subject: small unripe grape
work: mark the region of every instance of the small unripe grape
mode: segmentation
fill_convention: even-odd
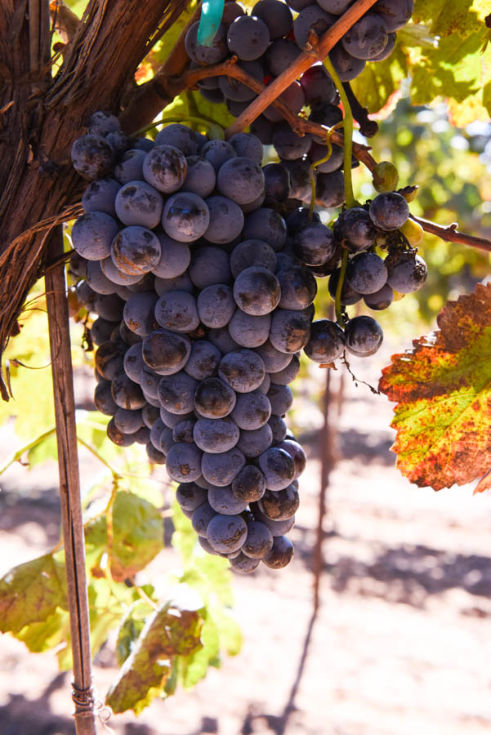
[[[376,165],[372,173],[373,177],[373,185],[377,192],[381,193],[382,192],[394,191],[397,186],[399,177],[397,169],[393,163],[388,161],[382,161]]]
[[[409,218],[399,229],[399,230],[404,236],[410,245],[414,247],[423,241],[424,231],[421,225],[417,222]]]

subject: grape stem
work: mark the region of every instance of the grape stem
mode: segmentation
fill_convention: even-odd
[[[352,180],[352,163],[353,131],[353,117],[351,107],[347,95],[336,71],[328,56],[324,63],[338,90],[344,109],[343,127],[344,131],[344,182],[346,206],[349,208],[355,206],[356,202],[353,191]]]
[[[343,328],[346,326],[346,319],[342,307],[341,301],[342,293],[348,260],[348,250],[343,247],[343,251],[341,267],[339,278],[337,285],[335,297],[335,307],[336,319],[339,325]]]

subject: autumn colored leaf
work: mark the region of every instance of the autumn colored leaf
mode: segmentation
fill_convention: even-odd
[[[483,477],[491,467],[491,285],[478,285],[473,294],[461,296],[457,301],[448,303],[437,319],[439,329],[433,334],[414,341],[412,351],[393,356],[391,365],[385,368],[379,386],[391,401],[397,402],[392,426],[398,433],[392,450],[397,454],[397,466],[410,481],[420,486],[429,486],[437,490],[456,484],[461,485]]]
[[[172,673],[174,659],[178,656],[188,656],[203,647],[200,638],[202,623],[202,617],[198,611],[181,610],[174,606],[165,605],[154,613],[148,620],[121,669],[117,680],[111,687],[106,698],[107,703],[116,714],[131,709],[138,713],[149,705],[153,698],[160,695]]]

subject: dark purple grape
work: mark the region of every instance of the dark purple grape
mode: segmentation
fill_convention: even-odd
[[[216,283],[228,284],[231,279],[229,256],[223,249],[212,246],[203,246],[194,250],[189,270],[189,274],[192,282],[198,289],[202,290],[208,286],[218,284]]]
[[[293,395],[291,389],[287,386],[272,384],[268,392],[267,396],[270,402],[273,415],[283,416],[286,415],[293,402]]]
[[[285,422],[282,417],[273,414],[270,418],[268,422],[272,432],[273,438],[273,442],[275,445],[285,439],[287,431],[287,427]]]
[[[188,337],[182,334],[176,334],[165,329],[159,329],[153,331],[144,338],[142,345],[142,355],[145,362],[149,368],[162,375],[170,375],[176,373],[183,368],[186,364],[191,352],[191,343]]]
[[[160,243],[156,235],[148,228],[136,225],[132,225],[120,230],[112,242],[110,251],[111,257],[118,270],[129,275],[142,275],[152,270],[159,262],[161,254]]]
[[[247,537],[242,547],[242,552],[247,556],[254,559],[263,559],[271,550],[273,546],[273,537],[268,527],[259,521],[252,521],[247,524]]]
[[[271,324],[271,315],[267,314],[262,316],[251,316],[237,308],[229,323],[228,328],[231,337],[239,346],[247,348],[254,348],[259,346],[267,341],[269,337]]]
[[[207,142],[203,147],[200,153],[203,158],[211,163],[216,171],[218,171],[222,164],[229,159],[238,156],[233,146],[228,142],[224,140],[215,139]]]
[[[345,280],[342,287],[341,296],[341,304],[345,306],[354,304],[361,300],[361,295],[350,287]],[[336,298],[336,294],[340,273],[340,268],[334,271],[329,279],[328,289],[331,296],[334,300]]]
[[[252,15],[261,19],[267,26],[269,30],[271,40],[288,36],[292,28],[293,22],[293,17],[288,5],[278,0],[259,0],[253,7],[251,13]]]
[[[400,29],[410,20],[414,7],[414,0],[398,0],[395,3],[394,0],[378,0],[373,9],[382,17],[385,27],[388,32],[396,31]]]
[[[182,509],[191,512],[195,510],[207,500],[207,491],[200,487],[194,482],[180,483],[176,491],[176,499]]]
[[[295,255],[306,265],[321,265],[328,261],[334,255],[335,249],[335,242],[332,230],[327,226],[320,223],[311,223],[302,229],[296,232],[293,243]]]
[[[98,411],[103,414],[113,416],[118,409],[118,407],[113,398],[111,388],[111,381],[102,379],[101,381],[96,384],[94,395],[94,402]]]
[[[231,487],[232,492],[237,499],[248,503],[257,501],[263,496],[266,488],[266,484],[264,475],[258,468],[248,463],[237,475],[232,482]]]
[[[244,466],[246,461],[242,452],[236,446],[228,451],[216,454],[204,453],[202,458],[201,467],[202,474],[207,481],[213,485],[221,487],[231,484],[240,471]]]
[[[120,187],[119,183],[115,179],[109,178],[103,178],[92,181],[85,190],[82,196],[82,205],[85,213],[96,211],[110,215],[114,217],[115,213],[114,203],[116,195]]]
[[[236,133],[228,141],[234,148],[236,150],[237,156],[247,158],[260,165],[263,157],[263,147],[261,142],[258,137],[250,133]],[[258,64],[258,70],[261,69],[261,74],[258,78],[261,82],[264,76],[264,72]],[[251,68],[253,61],[251,64],[245,66],[246,70]]]
[[[216,513],[206,500],[206,501],[196,508],[191,515],[191,520],[193,528],[200,537],[207,538],[207,528],[210,522],[216,515]]]
[[[293,545],[289,539],[285,536],[281,535],[274,538],[273,547],[266,557],[262,559],[263,563],[270,568],[275,569],[279,569],[288,565],[293,557]]]
[[[252,266],[242,271],[236,279],[233,288],[233,293],[236,304],[243,311],[254,316],[260,316],[271,313],[277,306],[281,297],[280,288],[278,280],[274,274],[266,268],[259,266]]]
[[[242,271],[251,266],[261,266],[273,272],[275,271],[277,261],[275,252],[271,246],[263,240],[253,239],[246,239],[236,245],[232,251],[230,257],[230,267],[233,277],[236,278]]]
[[[187,172],[187,163],[185,155],[179,149],[172,145],[156,145],[145,156],[143,163],[143,176],[147,182],[158,190],[167,194],[173,193],[181,187],[185,180]]]
[[[270,334],[270,342],[278,351],[286,353],[294,353],[299,351],[307,344],[310,334],[310,326],[311,320],[308,314],[303,311],[282,309],[278,308],[272,315]]]
[[[329,55],[332,63],[339,77],[341,82],[347,82],[351,81],[361,74],[366,64],[365,60],[357,58],[348,53],[341,42],[338,42],[333,48]]]
[[[165,465],[165,455],[153,446],[152,442],[148,442],[146,446],[146,450],[148,459],[151,464],[158,464]]]
[[[201,474],[201,461],[202,453],[193,443],[179,443],[173,445],[166,457],[166,466],[169,477],[176,482],[194,482]]]
[[[374,354],[379,348],[383,340],[383,332],[380,326],[376,320],[368,316],[360,316],[350,320],[345,330],[345,334],[346,348],[353,354],[360,357],[365,357]]]
[[[222,418],[229,415],[232,411],[236,403],[236,395],[234,390],[219,378],[215,377],[210,377],[200,382],[196,390],[194,400],[194,408],[199,415],[204,417],[213,419]]]
[[[193,436],[193,432],[196,421],[193,416],[193,418],[186,418],[182,420],[175,425],[172,430],[172,439],[174,443],[192,443],[194,440]]]
[[[130,181],[121,187],[118,192],[115,201],[115,209],[118,217],[124,225],[140,225],[152,229],[159,225],[161,218],[163,206],[163,200],[159,191],[145,181]]]
[[[159,383],[158,390],[160,403],[166,410],[172,413],[181,415],[186,414],[192,411],[194,406],[194,396],[198,382],[182,371],[173,375],[162,377]]]
[[[295,480],[302,474],[306,466],[306,455],[301,445],[293,439],[285,439],[278,444],[279,448],[283,449],[288,452],[294,461],[295,469]]]
[[[317,292],[317,284],[315,279],[310,270],[301,266],[294,266],[288,270],[280,271],[277,275],[281,290],[281,297],[279,305],[282,309],[301,310],[312,304]]]
[[[215,188],[216,180],[216,175],[215,170],[211,163],[207,160],[197,156],[192,156],[187,158],[187,164],[188,164],[186,177],[183,186],[183,190],[196,194],[202,198],[206,198],[212,194]]]
[[[151,291],[136,293],[129,298],[126,303],[123,310],[123,316],[126,326],[133,332],[142,337],[145,337],[150,334],[156,325],[154,317],[154,308],[157,301],[157,295]]]
[[[219,487],[212,486],[208,491],[208,501],[210,505],[217,513],[228,516],[241,514],[247,507],[247,503],[235,497],[231,490],[231,486]]]
[[[249,574],[256,570],[257,567],[259,566],[260,560],[258,559],[248,557],[241,552],[236,556],[230,559],[230,564],[232,569],[237,572],[243,574]]]
[[[322,173],[331,173],[338,170],[343,165],[344,151],[342,147],[333,144],[331,148],[331,152],[328,159],[315,167],[317,172]],[[319,161],[326,157],[328,153],[328,147],[314,141],[309,151],[309,160],[313,162]]]
[[[220,362],[222,355],[219,349],[209,341],[201,340],[193,341],[190,355],[184,367],[185,372],[195,379],[200,381],[217,374],[218,366]]]
[[[113,418],[107,423],[107,434],[110,440],[117,445],[123,447],[129,446],[134,443],[135,439],[133,435],[124,433],[119,430],[116,426]]]
[[[333,362],[342,355],[345,347],[343,331],[336,323],[326,319],[323,319],[312,322],[310,338],[308,343],[304,349],[305,353],[310,359],[323,364],[328,364]]]
[[[163,146],[172,146],[177,148],[186,156],[192,156],[198,154],[200,146],[199,136],[190,128],[185,125],[176,123],[166,125],[157,133],[154,143],[156,147]]]
[[[293,354],[283,353],[279,351],[273,346],[269,340],[268,341],[256,349],[256,351],[263,361],[265,368],[268,373],[272,373],[280,371],[288,366],[293,356]]]
[[[249,61],[258,59],[265,53],[270,41],[270,34],[267,25],[259,18],[252,16],[245,15],[235,19],[228,28],[227,37],[227,44],[230,51],[238,56],[240,60]]]
[[[262,513],[272,520],[280,521],[287,520],[294,516],[299,506],[299,496],[298,491],[294,485],[290,485],[281,491],[274,492],[267,490],[259,502],[258,505]]]
[[[294,462],[290,455],[285,451],[279,448],[271,447],[259,456],[259,467],[265,476],[267,489],[274,491],[282,490],[288,486],[294,478]]]
[[[111,243],[118,232],[118,225],[115,219],[105,212],[94,211],[83,215],[77,219],[73,226],[71,234],[72,242],[74,248],[78,254],[87,260],[94,261],[99,261],[109,256],[111,248]]]
[[[187,32],[185,39],[185,46],[188,56],[194,61],[200,65],[213,65],[218,63],[224,59],[227,54],[226,33],[226,27],[221,23],[214,38],[211,45],[207,46],[199,44],[197,39],[199,24],[199,20],[192,24]]]
[[[244,216],[242,211],[236,202],[226,196],[215,195],[205,200],[210,213],[210,222],[208,227],[204,234],[204,238],[212,243],[221,244],[229,243],[236,239],[240,234],[242,230],[244,222]]]
[[[330,27],[336,19],[327,13],[315,3],[301,10],[299,14],[296,18],[293,24],[293,31],[297,45],[302,49],[308,44],[311,32],[318,36],[322,36]]]
[[[257,352],[246,349],[242,349],[227,353],[221,360],[218,371],[220,378],[226,383],[235,391],[239,393],[247,393],[258,388],[265,376],[265,367],[263,361]]]
[[[247,158],[237,156],[224,162],[218,170],[217,181],[217,188],[221,193],[240,205],[244,205],[253,201],[264,193],[264,176],[260,165]]]
[[[200,320],[205,326],[215,328],[226,327],[235,311],[235,303],[232,290],[228,285],[222,284],[216,284],[207,287],[200,292],[197,301],[197,307]]]
[[[218,81],[220,89],[227,100],[243,103],[251,101],[257,94],[247,85],[232,77],[224,76],[220,76]],[[253,61],[240,61],[237,66],[256,80],[262,82],[264,75],[263,67],[258,59]],[[261,148],[261,156],[258,161],[254,158],[256,162],[261,163],[262,157],[262,146]],[[237,156],[243,156],[247,154],[238,152],[236,147]]]
[[[210,223],[210,214],[207,206],[204,200],[196,194],[185,192],[178,192],[167,199],[164,208],[162,218],[162,225],[166,233],[172,238],[180,242],[194,242],[204,235]]]
[[[238,515],[226,515],[218,514],[210,520],[206,530],[207,538],[213,548],[220,553],[228,553],[238,551],[242,546],[245,540],[247,533],[247,527],[245,521]]]
[[[280,158],[286,160],[293,160],[301,158],[307,153],[310,147],[312,139],[310,134],[305,134],[304,136],[300,136],[293,132],[287,123],[275,126],[272,141]]]
[[[139,385],[126,376],[126,374],[122,373],[114,378],[112,382],[111,389],[113,398],[118,407],[131,410],[135,410],[141,408],[145,405],[145,400]]]
[[[306,103],[304,90],[298,81],[294,81],[279,95],[278,100],[282,102],[293,114],[298,114]],[[282,114],[273,103],[265,109],[263,113],[265,117],[273,122],[280,122],[284,119]]]
[[[383,259],[373,252],[366,252],[355,256],[349,263],[346,273],[346,281],[350,288],[363,295],[375,293],[381,289],[385,284],[387,280],[387,269]]]
[[[348,7],[352,2],[352,0],[316,0],[319,6],[327,12],[336,15],[342,15]]]
[[[193,430],[193,437],[194,441],[199,448],[208,453],[216,454],[225,452],[233,448],[239,440],[240,432],[235,422],[231,418],[215,419],[200,418],[195,422]]]
[[[300,79],[300,82],[304,91],[306,103],[315,107],[324,104],[330,104],[335,103],[337,96],[337,91],[333,81],[325,68],[322,64],[315,64],[305,71]]]
[[[344,176],[342,172],[338,170],[330,173],[318,173],[316,179],[317,183],[316,190],[316,204],[323,207],[328,208],[339,207],[344,203],[345,197]]]
[[[258,429],[266,424],[271,414],[271,405],[268,397],[259,390],[255,390],[248,393],[238,395],[235,407],[231,414],[231,417],[240,429],[249,431]]]
[[[426,280],[427,274],[427,265],[423,258],[416,254],[403,252],[389,255],[385,262],[388,270],[388,285],[397,292],[406,294],[414,292],[421,288]]]
[[[268,48],[265,55],[265,61],[268,69],[273,77],[277,77],[296,60],[300,52],[298,46],[291,40],[284,38],[277,38]]]
[[[369,210],[369,215],[373,223],[376,227],[385,231],[393,231],[399,229],[407,220],[409,216],[409,208],[407,202],[403,196],[396,192],[384,192],[377,195],[370,205]]]
[[[132,434],[139,430],[143,425],[141,410],[131,410],[122,408],[118,408],[114,415],[114,424],[118,430],[126,434]]]
[[[112,380],[123,371],[123,363],[124,351],[121,345],[117,344],[112,341],[108,341],[99,346],[95,354],[95,363],[98,374],[107,380]]]
[[[352,207],[342,212],[337,221],[334,229],[337,236],[342,240],[350,252],[356,252],[368,249],[374,244],[377,234],[373,223],[367,211],[360,207]]]
[[[313,108],[309,116],[309,120],[326,126],[331,127],[342,121],[343,117],[342,111],[337,105],[326,103]]]
[[[120,184],[125,184],[131,181],[138,180],[143,178],[143,163],[146,155],[145,151],[138,149],[130,149],[121,156],[114,168],[114,176]]]
[[[267,450],[272,444],[273,440],[272,431],[268,423],[255,430],[241,430],[239,440],[237,446],[247,458],[257,458]]]
[[[245,220],[244,229],[242,235],[243,239],[255,239],[263,241],[267,243],[276,251],[281,250],[286,242],[287,230],[285,221],[281,215],[274,209],[266,207],[261,207],[248,215]]]
[[[357,21],[344,35],[341,41],[346,51],[352,56],[363,60],[367,60],[372,58],[383,52],[388,42],[388,38],[384,22],[381,17],[376,13],[368,12]]]
[[[263,172],[265,179],[265,203],[268,205],[275,205],[283,203],[290,197],[291,191],[291,184],[289,172],[281,163],[270,163],[263,167]]]
[[[71,159],[73,167],[79,175],[86,179],[92,180],[103,178],[111,173],[114,160],[114,151],[108,142],[100,135],[90,133],[76,139],[73,144],[71,150]]]
[[[271,373],[271,382],[274,384],[283,385],[287,385],[293,381],[298,374],[300,367],[300,361],[298,355],[293,355],[291,360],[287,366],[284,369],[277,372]],[[315,322],[313,322],[311,326],[311,328]]]
[[[154,313],[156,321],[162,328],[177,332],[190,332],[195,330],[199,326],[200,318],[199,319],[196,300],[194,296],[185,291],[168,291],[161,296],[155,304]]]

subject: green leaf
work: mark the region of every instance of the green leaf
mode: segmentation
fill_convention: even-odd
[[[174,532],[172,536],[172,545],[180,554],[185,564],[191,560],[197,539],[196,534],[192,526],[190,519],[184,515],[178,503],[174,500],[172,507],[172,516],[174,528]]]
[[[219,651],[220,653],[220,641],[218,629],[216,623],[208,612],[203,622],[201,633],[201,639],[202,647],[198,650],[193,652],[181,660],[179,666],[182,684],[186,688],[191,688],[202,679],[206,676],[208,669],[210,665],[218,666],[220,662]]]
[[[482,476],[491,468],[491,284],[484,286],[479,284],[473,294],[461,296],[456,302],[449,302],[438,318],[439,331],[432,335],[415,340],[411,352],[393,356],[391,365],[384,369],[379,389],[397,403],[392,427],[398,431],[393,449],[398,455],[397,466],[408,479],[420,486],[430,486],[436,490],[456,484],[464,484]]]
[[[24,643],[31,652],[44,652],[56,646],[66,640],[70,627],[68,611],[57,608],[54,613],[48,616],[44,621],[32,623],[24,627],[20,632],[16,634],[16,638]]]
[[[131,709],[138,713],[148,706],[153,698],[163,693],[163,689],[172,672],[173,659],[177,656],[186,656],[201,648],[200,636],[202,621],[200,613],[193,610],[181,610],[174,606],[165,605],[151,616],[144,628],[130,655],[123,665],[117,679],[108,692],[105,702],[117,713]]]
[[[233,656],[237,655],[241,650],[243,642],[243,636],[240,627],[235,619],[221,609],[213,608],[213,615],[218,627],[220,642],[220,647],[225,649],[228,655]]]
[[[394,93],[399,90],[402,80],[407,76],[408,66],[406,57],[398,43],[391,56],[385,61],[367,64],[362,72],[351,84],[353,90],[360,103],[367,108],[369,113],[379,112],[387,103]]]
[[[0,631],[16,634],[29,624],[44,621],[55,612],[57,608],[67,609],[64,565],[55,560],[51,554],[47,554],[36,559],[12,568],[0,581]]]
[[[112,510],[113,532],[113,542],[110,550],[111,574],[114,580],[119,581],[134,577],[136,573],[144,568],[160,551],[163,547],[163,524],[160,511],[152,504],[132,493],[120,490],[116,495]],[[93,558],[99,556],[108,551],[107,517],[103,516],[87,523],[85,530],[87,553]]]

